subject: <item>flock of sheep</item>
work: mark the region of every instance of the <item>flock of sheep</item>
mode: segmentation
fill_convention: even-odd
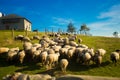
[[[6,53],[6,59],[8,62],[12,62],[16,61],[22,64],[22,63],[26,61],[30,61],[41,62],[42,64],[43,67],[44,65],[47,69],[51,69],[55,67],[59,64],[60,64],[60,67],[63,72],[66,72],[66,69],[67,67],[73,59],[75,60],[77,64],[88,65],[90,65],[90,61],[91,61],[97,65],[99,66],[102,62],[102,60],[105,54],[106,54],[106,50],[102,49],[97,49],[96,52],[93,48],[89,48],[87,45],[83,44],[80,43],[82,43],[82,39],[79,38],[78,40],[77,35],[70,35],[64,38],[59,34],[57,34],[53,36],[55,37],[50,38],[50,36],[44,36],[41,38],[38,36],[33,36],[33,39],[38,39],[39,41],[39,43],[31,43],[31,39],[28,38],[30,37],[24,37],[23,35],[19,35],[15,37],[15,40],[19,40],[24,41],[23,45],[23,49],[21,50],[20,51],[19,47],[14,48],[10,48],[2,47],[0,49],[0,54]],[[120,56],[120,50],[116,50],[116,51],[111,53],[110,55],[110,59],[114,62],[116,63]]]

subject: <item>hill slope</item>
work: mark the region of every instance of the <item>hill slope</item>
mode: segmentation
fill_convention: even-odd
[[[79,35],[78,38],[81,38],[83,40],[82,44],[85,44],[89,46],[90,47],[94,48],[95,50],[99,48],[102,48],[106,50],[107,52],[104,58],[103,57],[103,62],[101,66],[99,67],[95,66],[94,64],[89,66],[85,66],[77,64],[76,64],[73,62],[68,66],[67,73],[71,74],[88,75],[101,76],[105,76],[120,77],[120,73],[119,75],[120,69],[120,60],[117,64],[117,66],[116,66],[110,61],[110,57],[109,57],[111,52],[117,50],[115,49],[120,49],[120,39],[118,38],[101,37],[83,36]],[[46,72],[45,68],[41,67],[40,67],[39,63],[35,64],[36,63],[31,63],[17,64],[17,63],[13,65],[10,65],[6,62],[5,58],[0,56],[0,78],[1,78],[7,74],[9,74],[15,72],[20,72],[32,74],[42,73]],[[21,48],[22,50],[22,42],[20,41],[14,41],[12,38],[12,32],[10,31],[0,31],[0,47],[17,47],[17,46]],[[20,31],[22,32],[15,31],[14,34],[15,36],[19,34],[23,34],[24,36],[25,32]],[[31,37],[37,33],[33,32],[30,32],[29,31],[28,36]],[[57,71],[53,71],[54,76],[55,74],[59,74],[59,69],[55,70]],[[41,36],[45,34],[44,33],[40,33],[37,35]],[[32,43],[38,42],[40,41],[34,40],[33,39]]]

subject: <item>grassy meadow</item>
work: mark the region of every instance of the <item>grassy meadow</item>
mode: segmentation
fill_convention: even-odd
[[[67,70],[67,74],[71,74],[84,75],[103,76],[109,76],[116,77],[120,77],[120,62],[119,60],[116,67],[110,60],[110,54],[111,52],[117,50],[115,49],[120,49],[120,38],[105,37],[91,36],[86,36],[78,35],[78,38],[81,38],[83,40],[82,44],[85,44],[92,48],[96,49],[101,48],[105,49],[107,52],[103,58],[103,63],[99,67],[94,64],[91,63],[93,62],[91,62],[90,66],[86,66],[77,64],[71,61],[69,65],[68,66]],[[12,64],[12,65],[7,62],[6,63],[6,59],[5,57],[0,55],[0,79],[4,76],[8,74],[11,74],[15,72],[19,72],[32,74],[43,73],[48,72],[50,74],[54,73],[55,74],[56,74],[60,72],[60,69],[56,69],[55,71],[46,71],[46,69],[45,68],[40,66],[40,63],[36,63],[30,62],[21,64],[17,63]],[[0,31],[0,47],[10,47],[8,48],[16,47],[20,47],[21,50],[22,48],[22,44],[24,44],[20,41],[14,41],[12,37],[12,32],[10,31]],[[15,31],[14,33],[14,37],[15,36],[19,34],[25,35],[25,32],[23,31]],[[28,32],[28,36],[31,37],[33,37],[31,36],[38,34],[35,32]],[[45,33],[38,33],[39,36],[41,36],[45,35]],[[32,40],[32,43],[39,42],[38,40]]]

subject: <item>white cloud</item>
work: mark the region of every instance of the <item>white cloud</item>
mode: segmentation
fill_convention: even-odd
[[[104,12],[101,12],[99,16],[97,16],[98,20],[99,21],[95,22],[88,24],[88,25],[91,29],[91,30],[95,31],[94,32],[93,31],[94,35],[109,36],[112,36],[112,33],[115,31],[119,31],[120,29],[120,9],[119,11],[120,7],[120,3],[119,5],[115,5],[111,7],[108,11]],[[98,33],[95,33],[96,32]]]
[[[106,18],[110,18],[114,19],[115,18],[119,18],[120,20],[120,9],[119,11],[120,7],[120,3],[119,5],[115,5],[110,8],[107,12],[103,12],[97,17],[100,19]]]
[[[53,17],[53,22],[59,25],[66,25],[70,23],[70,22],[74,23],[75,21],[71,19],[67,19],[63,18]]]

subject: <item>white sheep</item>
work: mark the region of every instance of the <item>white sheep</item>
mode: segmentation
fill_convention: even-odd
[[[42,47],[41,46],[41,44],[37,43],[35,43],[31,46],[38,48]]]
[[[17,72],[18,73],[11,74],[7,76],[4,77],[3,80],[53,80],[51,76],[46,74],[33,74],[35,75],[29,74],[25,74]]]
[[[31,41],[29,37],[25,36],[23,39],[23,41],[28,42],[30,42]]]
[[[61,59],[60,63],[60,67],[63,72],[66,72],[66,69],[69,63],[67,59]]]
[[[44,52],[41,52],[40,56],[42,64],[43,65],[45,65],[46,60],[48,55],[47,51],[42,51]]]
[[[69,45],[64,45],[64,48],[68,48],[68,49],[72,47]]]
[[[23,63],[23,61],[25,57],[25,55],[26,55],[24,50],[23,50],[19,52],[18,51],[18,56],[20,63]]]
[[[70,45],[75,47],[79,45],[75,42],[73,41],[72,41],[69,42]]]
[[[89,52],[92,57],[95,55],[94,50],[93,48],[88,48],[87,50],[88,54]]]
[[[7,53],[9,50],[9,48],[5,47],[0,47],[0,54],[5,53]]]
[[[48,52],[48,54],[55,54],[55,51],[53,49],[49,49]]]
[[[74,48],[70,48],[69,50],[68,48],[67,56],[69,60],[72,58],[74,53],[75,53],[75,49]]]
[[[59,50],[60,56],[60,58],[67,58],[67,56],[68,48],[62,48]]]
[[[7,61],[12,61],[16,59],[17,57],[17,55],[18,51],[14,48],[13,48],[9,50],[7,54]]]
[[[40,40],[40,37],[38,35],[34,35],[33,38],[33,39]]]
[[[95,54],[94,57],[94,61],[99,67],[101,65],[102,61],[102,56],[97,54]]]
[[[24,37],[23,35],[17,35],[16,37],[15,35],[15,40],[21,40],[22,41]]]
[[[84,64],[89,65],[89,63],[91,59],[91,55],[87,52],[85,53],[83,53],[83,60]]]
[[[58,60],[60,55],[59,53],[55,53],[55,54],[50,54],[47,56],[46,64],[47,64],[47,66],[46,67],[47,67],[47,69],[50,69],[58,63]],[[47,66],[48,66],[48,67]]]
[[[43,39],[42,38],[39,42],[41,45],[41,47],[46,48],[49,46],[49,43],[47,42]]]
[[[16,48],[12,48],[8,51],[14,51],[18,52],[19,51],[19,47],[14,47]]]
[[[19,47],[15,47],[17,48],[12,48],[8,51],[7,56],[7,61],[12,61],[16,59],[17,58],[17,54],[19,51]]]
[[[28,54],[33,60],[34,58],[35,54],[34,56],[36,49],[37,51],[37,47],[31,47],[30,51],[29,49],[29,54]]]
[[[75,49],[76,62],[78,63],[79,61],[81,64],[83,57],[83,52],[86,51],[86,48],[83,48],[79,47]]]
[[[69,39],[66,37],[64,40],[64,44],[67,45],[69,44]]]
[[[84,48],[88,49],[88,46],[84,44],[79,44],[78,46],[82,48]]]
[[[82,39],[80,37],[78,40],[79,45],[82,41]]]
[[[57,45],[53,46],[52,48],[55,52],[59,52],[59,51],[61,48],[61,46],[55,46]]]
[[[36,61],[39,60],[41,52],[41,50],[38,50],[34,51],[32,55],[32,59]]]
[[[116,64],[120,57],[120,54],[117,52],[112,52],[110,55],[110,60],[111,58],[112,62]]]
[[[96,54],[103,56],[106,54],[106,50],[105,50],[101,48],[102,49],[97,49],[96,52]]]
[[[75,41],[77,39],[73,36],[70,36],[69,39],[69,41]]]
[[[30,42],[24,42],[23,47],[25,51],[29,51],[31,49],[32,45],[32,43]]]

